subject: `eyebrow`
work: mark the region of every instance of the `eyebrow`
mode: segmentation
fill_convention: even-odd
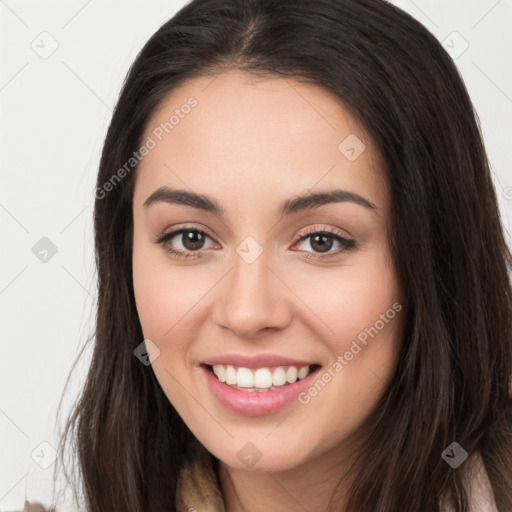
[[[302,211],[319,207],[330,203],[351,202],[375,212],[377,208],[372,202],[357,194],[343,189],[335,189],[317,193],[307,193],[287,200],[282,203],[278,213],[278,217],[282,217]],[[163,186],[154,191],[144,202],[144,208],[148,208],[152,205],[160,202],[175,204],[179,204],[188,206],[213,213],[220,216],[224,216],[226,211],[215,199],[205,195],[195,193],[190,191],[173,189]]]

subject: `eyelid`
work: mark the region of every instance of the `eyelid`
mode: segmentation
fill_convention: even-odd
[[[330,233],[338,236],[349,241],[353,241],[353,237],[349,233],[345,231],[346,235],[341,232],[341,230],[333,229],[324,225],[319,225],[317,224],[310,227],[302,229],[297,236],[301,239],[305,236],[309,235],[313,233],[322,232]]]
[[[341,257],[343,255],[358,248],[358,244],[350,234],[348,238],[345,235],[341,234],[339,230],[323,226],[315,225],[304,229],[300,232],[298,240],[294,243],[292,247],[307,239],[312,235],[318,234],[323,235],[327,234],[328,237],[335,240],[341,247],[341,248],[335,251],[328,251],[324,253],[320,253],[307,251],[300,251],[305,259],[313,259],[326,262],[331,258]]]
[[[187,224],[179,224],[168,228],[167,228],[157,235],[155,241],[153,242],[157,243],[161,240],[168,235],[173,234],[176,236],[177,232],[184,230],[196,231],[204,234],[213,239],[216,237],[204,226],[199,227],[196,225],[191,226]]]

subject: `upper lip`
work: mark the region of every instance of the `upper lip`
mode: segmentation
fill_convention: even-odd
[[[293,359],[288,357],[274,354],[261,354],[253,356],[249,356],[240,354],[225,354],[205,359],[202,363],[206,365],[214,365],[219,364],[250,368],[256,368],[276,366],[295,366],[299,368],[305,366],[309,366],[317,363],[309,361]]]

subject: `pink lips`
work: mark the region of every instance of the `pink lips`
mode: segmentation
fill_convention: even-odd
[[[312,383],[316,377],[320,368],[319,366],[308,374],[304,379],[299,380],[292,384],[286,384],[274,390],[258,392],[241,391],[219,381],[207,365],[220,364],[230,364],[250,368],[276,366],[309,366],[313,363],[274,356],[267,356],[263,355],[255,358],[245,358],[237,356],[226,356],[208,359],[200,366],[206,382],[212,393],[221,404],[232,412],[249,416],[256,416],[270,414],[283,408],[295,400],[301,392],[305,391]]]

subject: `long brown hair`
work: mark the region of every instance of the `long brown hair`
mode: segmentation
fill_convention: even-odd
[[[150,366],[142,365],[133,352],[144,339],[135,306],[132,278],[132,203],[136,166],[106,191],[105,186],[140,146],[149,118],[173,90],[190,78],[235,69],[262,74],[285,76],[324,87],[348,107],[372,138],[379,151],[392,196],[390,235],[394,261],[406,299],[406,320],[397,372],[371,419],[372,430],[360,458],[348,509],[359,512],[438,512],[441,497],[447,498],[457,512],[469,511],[468,485],[464,477],[469,464],[452,469],[440,455],[455,440],[473,457],[480,452],[501,512],[512,511],[512,410],[510,388],[512,373],[512,299],[509,275],[512,259],[503,235],[497,200],[476,114],[456,66],[434,36],[408,14],[382,0],[193,0],[156,31],[138,55],[123,85],[104,144],[97,180],[94,220],[98,291],[97,318],[92,357],[85,385],[65,425],[61,448],[71,439],[88,512],[174,512],[177,475],[185,459],[191,457],[196,440],[161,389]]]

